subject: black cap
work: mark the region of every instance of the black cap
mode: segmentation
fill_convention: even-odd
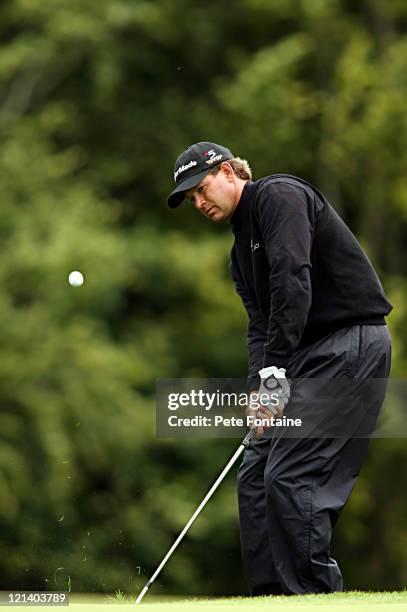
[[[174,179],[177,186],[168,197],[168,207],[175,208],[181,204],[185,196],[185,191],[194,187],[204,178],[213,167],[221,163],[234,157],[230,150],[220,145],[210,142],[200,142],[192,145],[183,152],[177,159],[174,166]]]

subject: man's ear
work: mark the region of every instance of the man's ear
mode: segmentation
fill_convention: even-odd
[[[221,171],[225,174],[226,178],[230,179],[233,177],[234,173],[233,166],[232,168],[231,164],[227,161],[221,163]]]

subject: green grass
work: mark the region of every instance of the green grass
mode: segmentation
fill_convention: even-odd
[[[235,610],[240,607],[242,611],[250,610],[254,612],[258,610],[274,612],[297,612],[305,608],[304,612],[314,611],[319,612],[359,612],[366,612],[371,609],[373,604],[378,612],[407,612],[407,591],[403,592],[383,593],[374,593],[354,592],[324,595],[287,596],[247,598],[239,597],[219,599],[200,599],[176,601],[157,603],[149,603],[146,595],[140,606],[144,605],[146,612],[179,612],[205,612],[226,612]],[[126,611],[130,610],[130,606],[126,605]]]
[[[302,609],[306,612],[376,612],[407,612],[407,591],[397,592],[363,592],[357,591],[324,595],[285,596],[246,598],[242,597],[218,598],[207,599],[201,598],[190,599],[173,597],[169,598],[158,598],[147,593],[142,603],[136,606],[133,598],[129,598],[119,591],[111,596],[84,596],[72,594],[69,608],[59,607],[60,611],[74,609],[78,612],[96,612],[101,609],[105,612],[116,610],[120,612],[127,612],[144,609],[148,612],[210,612],[232,612],[238,608],[242,610],[257,611],[298,612]],[[52,606],[35,606],[35,612],[49,611]],[[10,606],[1,606],[1,611],[15,609]]]

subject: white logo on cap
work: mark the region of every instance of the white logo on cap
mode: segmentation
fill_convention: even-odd
[[[195,160],[191,160],[188,164],[180,166],[175,172],[174,175],[174,180],[176,180],[179,174],[191,168],[192,167],[197,165],[197,163]]]
[[[223,155],[221,154],[211,157],[208,161],[207,159],[206,164],[210,165],[221,160],[223,157]]]

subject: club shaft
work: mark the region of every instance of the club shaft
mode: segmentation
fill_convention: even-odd
[[[160,572],[191,526],[206,504],[220,484],[236,461],[241,454],[248,445],[250,441],[255,435],[255,431],[251,430],[247,435],[225,467],[204,498],[182,531],[179,535],[166,555],[137,598],[136,604],[140,603],[145,594]]]

